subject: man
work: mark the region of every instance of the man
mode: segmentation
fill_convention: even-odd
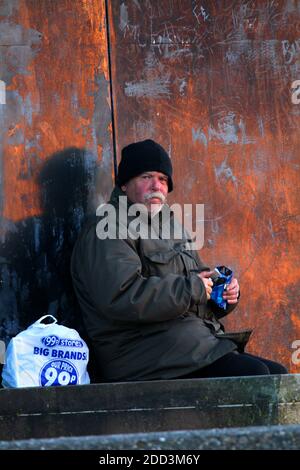
[[[176,222],[165,202],[168,194],[173,188],[171,160],[165,150],[151,139],[131,144],[124,148],[118,170],[117,183],[107,207],[110,217],[105,221],[104,213],[86,227],[77,242],[73,253],[71,267],[74,286],[82,311],[84,323],[94,351],[102,380],[109,381],[167,379],[182,377],[198,377],[286,373],[285,369],[279,364],[252,356],[242,352],[249,335],[245,333],[225,334],[219,319],[233,310],[238,303],[239,287],[237,279],[233,278],[222,297],[228,302],[225,312],[210,299],[213,283],[211,279],[212,271],[200,260],[196,251],[189,250],[189,239],[182,228],[180,238],[174,236]],[[134,220],[132,209],[136,203],[145,208],[139,219],[139,230],[132,229]],[[171,238],[163,238],[163,220],[169,220],[171,227]],[[142,232],[153,236],[138,236]],[[103,228],[109,224],[106,234]],[[152,223],[152,231],[148,230]]]

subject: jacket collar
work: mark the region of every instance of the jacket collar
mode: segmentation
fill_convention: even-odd
[[[119,197],[122,196],[126,196],[125,192],[122,191],[120,187],[116,186],[115,186],[111,194],[109,202],[110,203],[114,205],[118,205],[119,201]]]
[[[163,213],[167,220],[169,216],[171,225],[178,224],[182,228],[170,208],[169,205],[165,203],[162,207],[161,211],[154,216],[151,221],[153,225],[152,225],[156,232],[159,233],[161,232],[162,217]],[[118,199],[122,196],[126,196],[126,192],[122,191],[120,187],[116,185],[113,190],[110,197],[109,203],[113,205],[118,209],[125,201],[121,199]],[[177,240],[185,241],[189,239],[188,234],[183,231],[183,238]],[[148,224],[151,218],[150,212],[144,220],[145,223]],[[133,204],[127,197],[127,209]],[[135,217],[128,217],[128,222],[134,218]]]

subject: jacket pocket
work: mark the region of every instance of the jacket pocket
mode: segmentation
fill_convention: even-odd
[[[141,250],[142,260],[145,270],[148,275],[152,275],[156,276],[163,277],[171,273],[176,273],[183,272],[183,268],[181,260],[178,252],[174,248],[170,241],[158,240],[152,240],[141,244]]]
[[[177,254],[174,250],[171,249],[167,251],[144,253],[146,258],[152,262],[154,263],[163,264],[167,264],[171,262]]]

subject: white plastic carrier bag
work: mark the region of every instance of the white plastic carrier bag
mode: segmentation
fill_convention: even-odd
[[[5,362],[2,373],[2,386],[7,387],[59,386],[68,385],[89,384],[90,380],[87,370],[87,366],[89,358],[89,352],[86,343],[82,340],[77,331],[58,324],[56,318],[51,315],[45,315],[19,334],[12,338],[8,345],[6,353]],[[52,318],[53,322],[49,324],[42,323],[45,318]]]

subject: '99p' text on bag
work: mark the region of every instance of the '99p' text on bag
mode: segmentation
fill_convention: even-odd
[[[2,373],[2,386],[7,387],[59,386],[67,385],[86,384],[90,383],[87,367],[89,356],[89,352],[86,343],[82,340],[77,331],[58,324],[56,318],[51,315],[45,315],[38,320],[11,340],[8,345],[5,362]],[[53,322],[49,324],[42,323],[45,318],[52,318]]]

